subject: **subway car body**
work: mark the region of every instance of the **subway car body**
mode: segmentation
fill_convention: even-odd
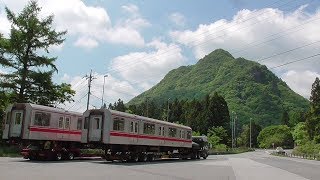
[[[25,158],[36,159],[55,159],[59,160],[63,158],[73,159],[76,156],[80,154],[79,148],[81,143],[81,137],[82,115],[81,113],[73,112],[69,112],[61,109],[28,103],[18,103],[11,105],[6,109],[4,119],[3,139],[7,140],[11,143],[18,144],[22,147],[26,147],[21,153]]]
[[[192,130],[190,127],[145,117],[117,111],[106,109],[95,109],[93,110],[88,110],[84,113],[84,117],[81,141],[83,143],[90,144],[96,147],[103,148],[105,151],[105,158],[109,160],[136,161],[142,161],[153,160],[165,156],[185,159],[190,158],[200,158],[201,155],[205,159],[208,155],[207,151],[202,151],[208,147],[198,148],[199,147],[194,148],[194,144],[192,141]]]

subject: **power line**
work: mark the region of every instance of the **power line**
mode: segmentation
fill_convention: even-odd
[[[146,56],[144,56],[140,58],[136,58],[135,60],[151,59],[156,59],[156,57],[160,55],[167,54],[167,53],[176,49],[179,49],[179,47],[175,47],[163,52],[156,55],[152,55],[148,57]],[[207,43],[214,39],[225,36],[225,34],[222,35],[218,36],[217,36],[213,38],[206,39],[206,41],[193,45],[190,47],[195,47],[201,45],[202,43],[202,45]],[[218,32],[222,32],[222,30],[226,30],[236,25],[240,24],[241,23],[236,23],[228,27],[215,32],[210,32],[210,34],[214,34]],[[125,71],[126,67],[121,67],[123,68],[115,68],[109,69],[109,72],[114,72],[124,69]],[[127,67],[133,65],[137,64],[137,62],[132,62],[134,63],[129,63],[128,62]],[[241,22],[242,23],[254,18],[256,17],[252,17],[247,19],[246,19]],[[281,6],[289,4],[289,2],[292,2],[297,0],[292,0],[294,1],[290,1],[280,6],[281,8]],[[294,8],[301,6],[301,4],[297,5],[299,6],[294,6]],[[267,12],[263,12],[257,15],[261,15]],[[257,21],[259,22],[253,23],[256,24],[261,22],[263,21]],[[190,41],[193,42],[197,42],[196,40],[194,41]],[[199,35],[204,34],[206,33],[202,33]],[[315,0],[311,0],[311,2],[313,1]],[[252,24],[248,24],[251,26]],[[249,27],[249,26],[245,26],[245,27]],[[264,18],[267,19],[268,17]],[[239,30],[238,28],[237,31]],[[241,29],[243,29],[242,27]]]
[[[274,69],[280,67],[285,66],[289,64],[296,63],[297,62],[306,60],[320,55],[320,53],[318,54],[317,54],[303,58],[288,62],[277,66],[272,67],[269,69]]]
[[[89,94],[87,93],[82,97],[70,107],[67,109],[67,111],[71,109],[73,107],[78,103],[80,103],[83,98],[87,96],[85,95]]]
[[[261,62],[276,56],[282,55],[296,50],[312,45],[320,42],[320,40],[317,41],[303,45],[304,46],[301,46],[288,50],[278,53],[272,55],[258,60],[257,62]]]

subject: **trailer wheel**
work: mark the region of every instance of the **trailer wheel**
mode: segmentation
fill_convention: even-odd
[[[132,159],[133,162],[138,162],[139,160],[139,156],[138,155],[134,155]]]
[[[74,154],[71,152],[68,153],[68,158],[69,160],[73,160],[74,158]]]
[[[141,154],[140,159],[141,162],[146,162],[148,159],[147,155],[145,154]]]
[[[151,153],[148,157],[148,161],[152,161],[150,162],[155,161],[155,156],[152,154]]]
[[[62,155],[59,151],[57,154],[56,152],[56,160],[60,161],[61,159],[62,161]]]

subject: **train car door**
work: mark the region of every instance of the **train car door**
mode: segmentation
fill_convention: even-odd
[[[164,138],[165,134],[163,133],[165,133],[164,126],[160,126],[159,129],[160,127],[159,131],[160,129],[160,134],[159,132],[160,136],[162,136],[163,138],[164,139],[160,140],[160,144],[165,144],[165,139]]]
[[[62,133],[64,128],[64,118],[65,117],[61,116],[60,115],[58,123],[58,127],[61,131],[62,129],[62,132],[57,133],[57,138],[61,140],[63,139],[63,135],[65,134]]]
[[[102,116],[100,115],[91,115],[90,118],[89,124],[90,122],[89,131],[89,141],[100,141],[101,139],[102,120]]]
[[[64,130],[63,139],[68,140],[69,140],[70,136],[70,129],[71,117],[67,116],[66,118],[65,116],[64,123]]]
[[[11,124],[10,131],[10,135],[8,136],[13,137],[20,137],[21,133],[21,129],[23,121],[23,110],[14,110],[12,113]]]
[[[139,121],[130,121],[130,132],[134,135],[131,137],[131,141],[134,143],[138,143],[138,139],[139,125]]]
[[[81,131],[81,142],[83,143],[87,143],[88,141],[88,130],[89,118],[87,117],[86,116],[83,122],[83,127]]]
[[[10,112],[7,112],[4,116],[4,120],[5,124],[4,125],[3,134],[2,138],[4,139],[8,139],[9,134],[10,122],[10,118],[11,120],[10,116]]]

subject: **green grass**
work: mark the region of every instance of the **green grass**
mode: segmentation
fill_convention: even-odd
[[[0,157],[18,157],[22,156],[20,154],[20,149],[14,146],[12,146],[0,145]]]

